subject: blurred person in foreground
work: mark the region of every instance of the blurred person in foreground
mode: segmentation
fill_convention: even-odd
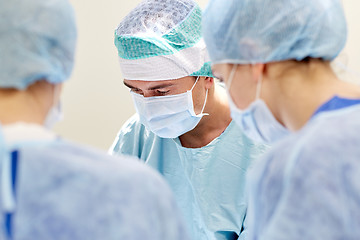
[[[0,0],[0,121],[2,126],[0,132],[0,239],[28,240],[85,239],[111,240],[126,239],[141,240],[168,239],[187,239],[170,190],[158,174],[128,157],[121,156],[116,158],[96,150],[63,140],[55,135],[49,128],[61,115],[59,99],[63,81],[68,79],[73,68],[76,37],[75,16],[72,8],[67,0]]]
[[[273,147],[249,174],[249,209],[247,215],[247,223],[250,240],[305,240],[320,239],[335,240],[340,239],[347,240],[360,239],[360,134],[360,90],[359,86],[342,81],[335,75],[330,63],[343,50],[347,36],[347,27],[342,4],[340,0],[211,0],[204,15],[204,37],[208,47],[213,66],[214,74],[226,83],[233,118],[241,129],[246,129],[248,136],[254,138],[264,133],[270,128],[280,136],[285,129],[291,131],[290,135],[279,138]]]

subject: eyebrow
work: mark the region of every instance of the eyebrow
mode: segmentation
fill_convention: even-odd
[[[169,83],[167,84],[157,85],[157,86],[147,89],[149,90],[153,90],[160,89],[172,86],[175,85],[173,83]]]
[[[147,90],[153,90],[169,87],[175,85],[172,83],[165,83],[167,84],[163,84],[152,87]],[[138,89],[137,88],[125,82],[123,82],[125,86],[127,86],[129,88],[134,88]]]

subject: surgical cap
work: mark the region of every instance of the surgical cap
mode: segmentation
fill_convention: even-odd
[[[203,33],[213,64],[220,63],[234,63],[241,64],[262,63],[294,59],[300,61],[308,57],[313,58],[320,58],[324,60],[333,60],[344,47],[347,36],[347,28],[341,0],[225,0],[210,0],[203,17]]]
[[[138,80],[151,81],[177,79],[187,76],[208,76],[213,77],[206,47],[201,34],[201,22],[202,12],[199,6],[193,0],[144,0],[126,16],[115,31],[115,44],[118,50],[120,65],[124,78],[130,80]]]
[[[69,78],[73,68],[76,37],[77,37],[74,12],[70,4],[67,0],[0,0],[0,88],[9,88],[24,89],[38,80],[45,79],[49,82],[54,84],[62,82]]]

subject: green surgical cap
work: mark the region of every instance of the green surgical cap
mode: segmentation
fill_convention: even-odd
[[[194,1],[188,0],[145,0],[129,13],[120,24],[115,32],[115,46],[117,47],[120,63],[124,78],[130,80],[144,80],[151,81],[175,79],[187,76],[206,76],[213,77],[206,47],[201,35],[201,9]]]

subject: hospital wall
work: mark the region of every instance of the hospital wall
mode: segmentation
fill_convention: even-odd
[[[71,79],[65,84],[62,99],[64,114],[64,120],[55,126],[55,131],[64,138],[94,146],[101,149],[107,150],[110,146],[120,128],[126,121],[135,112],[128,89],[122,83],[123,79],[120,71],[116,49],[113,43],[114,31],[117,25],[128,12],[140,2],[140,0],[129,1],[125,0],[90,1],[78,0],[70,0],[74,6],[77,16],[78,29],[79,33],[75,67]],[[344,51],[340,56],[335,67],[340,76],[346,80],[360,83],[360,30],[358,26],[360,19],[358,12],[360,8],[360,0],[343,0],[349,27],[349,35],[348,42]],[[201,7],[205,7],[208,0],[197,0]],[[348,68],[347,73],[342,68],[342,64]]]

